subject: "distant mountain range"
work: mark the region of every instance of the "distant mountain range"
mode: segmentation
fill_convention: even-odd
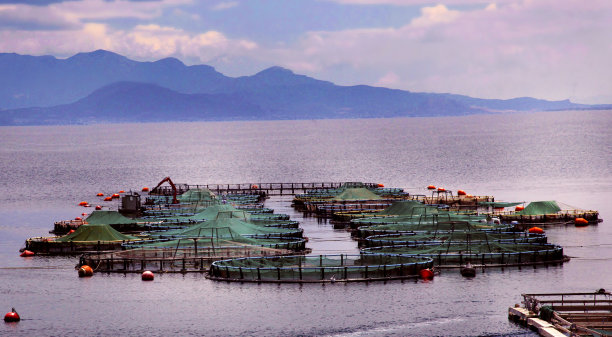
[[[187,66],[175,58],[168,58],[153,62],[138,62],[108,51],[98,50],[90,53],[80,53],[66,59],[60,59],[50,56],[34,56],[0,53],[0,125],[84,124],[114,122],[152,122],[177,121],[306,119],[435,116],[452,116],[503,111],[551,110],[608,108],[612,107],[576,104],[569,101],[549,101],[530,98],[519,98],[507,100],[483,99],[451,94],[420,93],[361,85],[357,86],[342,86],[296,74],[289,70],[278,67],[269,68],[254,75],[235,78],[225,76],[208,65]]]

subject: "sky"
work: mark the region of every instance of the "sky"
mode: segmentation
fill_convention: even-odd
[[[38,0],[26,1],[0,0],[0,51],[34,55],[51,55],[62,58],[99,49],[109,50],[138,61],[152,61],[167,57],[176,57],[187,65],[208,64],[229,77],[248,76],[272,66],[280,66],[301,74],[342,85],[372,85],[419,92],[455,93],[474,97],[507,99],[526,96],[552,100],[568,99],[578,103],[612,103],[612,0],[507,0],[491,1],[469,0],[442,0],[438,2],[422,0],[141,0]]]

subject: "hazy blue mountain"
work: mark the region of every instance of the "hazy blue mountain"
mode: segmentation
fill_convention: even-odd
[[[591,107],[567,101],[549,101],[530,98],[519,98],[507,100],[481,99],[451,94],[418,93],[370,86],[338,86],[332,83],[311,78],[280,67],[271,67],[254,75],[235,78],[228,77],[205,65],[187,66],[175,58],[168,58],[153,62],[138,62],[108,51],[100,50],[88,53],[80,53],[64,60],[49,56],[32,56],[0,53],[0,125],[59,124],[125,122],[278,119],[360,118],[414,116],[444,116],[507,111],[578,109]]]
[[[0,111],[0,124],[8,125],[55,124],[81,124],[115,122],[141,122],[220,120],[257,120],[266,118],[261,109],[257,106],[235,95],[227,94],[183,94],[154,84],[131,82],[118,82],[103,87],[84,98],[74,103],[42,108],[23,108],[5,111]]]
[[[140,82],[156,84],[182,93],[213,93],[218,86],[223,86],[234,80],[223,75],[207,65],[186,66],[177,59],[168,58],[153,62],[138,62],[108,51],[98,50],[90,53],[80,53],[66,59],[57,59],[51,56],[28,56],[13,54],[0,54],[0,108],[5,109],[38,106],[51,106],[75,102],[102,87],[116,82],[127,81]]]

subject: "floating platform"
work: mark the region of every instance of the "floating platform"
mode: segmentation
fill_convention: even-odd
[[[603,289],[594,292],[574,293],[556,293],[522,294],[523,298],[524,308],[519,307],[509,308],[509,318],[516,322],[526,325],[543,336],[612,336],[612,299],[611,294]]]

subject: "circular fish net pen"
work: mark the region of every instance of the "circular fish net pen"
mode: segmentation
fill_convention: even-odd
[[[352,233],[359,238],[366,238],[375,235],[398,234],[409,234],[417,232],[444,232],[469,231],[507,232],[513,229],[513,225],[501,224],[473,223],[465,221],[449,221],[447,222],[419,223],[412,223],[408,222],[396,223],[379,224],[368,226],[360,227]]]
[[[145,249],[189,249],[194,250],[194,254],[197,255],[199,250],[205,249],[226,248],[252,246],[256,246],[274,249],[289,250],[296,252],[302,252],[306,251],[306,240],[302,238],[274,237],[262,238],[251,238],[239,236],[231,237],[187,237],[175,239],[156,239],[127,242],[122,246],[126,249],[140,248]]]
[[[362,250],[362,254],[397,254],[415,257],[425,257],[433,259],[435,266],[443,268],[460,268],[469,262],[473,267],[498,267],[562,263],[569,259],[563,255],[563,248],[559,245],[536,243],[483,242],[453,242],[438,244],[433,243],[401,246],[387,246],[366,248]]]
[[[393,246],[412,245],[423,243],[436,243],[440,244],[447,240],[463,242],[476,242],[480,241],[523,243],[547,243],[547,237],[543,234],[539,234],[523,232],[497,232],[475,231],[456,231],[452,232],[449,231],[445,232],[419,232],[394,234],[378,235],[370,236],[362,241],[365,247]]]
[[[425,257],[413,257],[398,255],[380,255],[376,254],[346,255],[289,256],[242,258],[223,260],[214,262],[207,277],[214,280],[245,282],[301,283],[342,282],[371,281],[382,280],[401,279],[418,277],[419,271],[433,266],[433,259]]]

